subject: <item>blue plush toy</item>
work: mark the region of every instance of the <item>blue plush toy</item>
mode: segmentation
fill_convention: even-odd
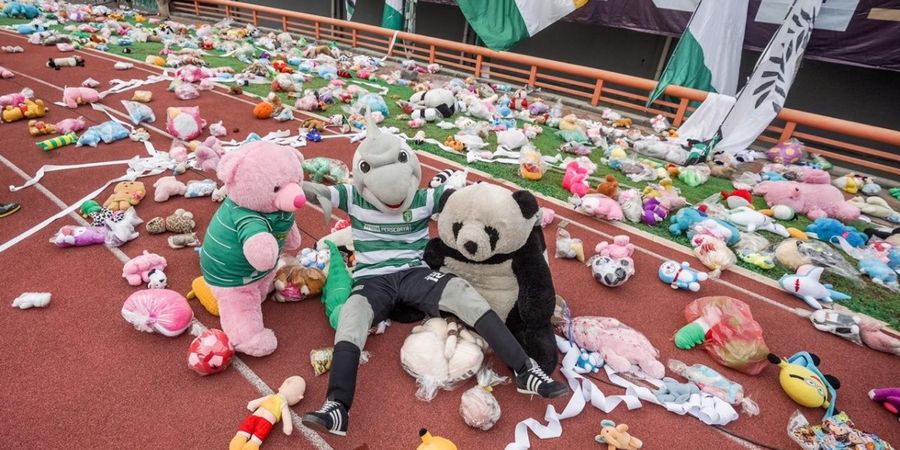
[[[585,349],[581,349],[581,354],[575,365],[574,370],[577,373],[597,373],[604,364],[604,361],[598,352],[589,352]]]
[[[857,248],[863,246],[867,239],[866,235],[852,227],[845,225],[836,219],[826,218],[820,218],[815,220],[812,224],[808,225],[805,231],[809,234],[814,234],[817,239],[828,242],[837,243],[837,237],[842,237],[852,246]]]
[[[11,2],[6,4],[0,13],[0,17],[17,18],[24,18],[30,20],[38,16],[40,13],[39,9],[33,5],[29,4],[24,4],[17,2]]]
[[[667,260],[659,267],[658,275],[661,281],[668,284],[674,289],[681,289],[696,292],[700,290],[700,282],[708,280],[708,274],[704,272],[699,272],[691,269],[689,263],[685,262],[679,263],[672,260]]]
[[[887,265],[893,270],[900,270],[900,249],[896,248],[891,248],[888,252],[888,260]]]
[[[671,219],[671,224],[668,231],[673,235],[679,236],[686,232],[693,224],[706,218],[706,215],[695,208],[687,207],[679,210]]]
[[[690,225],[698,225],[692,231],[690,228],[687,234],[688,239],[693,239],[694,235],[699,232],[716,236],[725,241],[728,246],[732,246],[738,243],[741,239],[740,231],[732,223],[716,218],[706,218]]]
[[[859,263],[859,270],[863,273],[871,277],[874,282],[890,288],[898,288],[898,275],[889,265],[876,258],[863,258]]]

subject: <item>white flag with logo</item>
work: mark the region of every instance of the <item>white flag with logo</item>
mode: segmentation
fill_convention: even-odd
[[[812,32],[816,18],[824,0],[796,0],[788,12],[785,21],[775,34],[758,61],[750,79],[738,95],[735,105],[720,127],[721,139],[715,147],[716,152],[736,152],[748,148],[775,118],[784,105],[786,97],[793,82]]]

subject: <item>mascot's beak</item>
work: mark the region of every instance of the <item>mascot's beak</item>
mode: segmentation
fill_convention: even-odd
[[[300,186],[295,183],[290,183],[281,187],[275,199],[274,203],[277,209],[288,212],[292,212],[303,207],[306,202],[306,198]]]

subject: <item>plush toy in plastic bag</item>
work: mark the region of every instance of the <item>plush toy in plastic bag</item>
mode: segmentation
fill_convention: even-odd
[[[190,325],[193,318],[193,312],[186,299],[180,294],[174,291],[166,289],[146,289],[135,292],[126,299],[121,311],[123,318],[138,330],[149,333],[158,333],[168,337],[175,337],[184,332]]]
[[[337,184],[348,182],[350,177],[349,169],[345,163],[336,159],[324,157],[318,157],[304,160],[302,167],[304,172],[310,176],[310,180],[319,183],[326,181]]]
[[[168,132],[178,139],[187,141],[195,139],[200,136],[202,130],[206,125],[206,121],[201,118],[199,107],[169,107],[166,114],[167,118],[166,128]]]
[[[712,359],[720,364],[751,375],[759,374],[768,364],[767,357],[769,350],[764,340],[761,326],[754,320],[748,305],[741,301],[727,296],[713,296],[696,299],[685,307],[685,320],[689,323],[676,332],[674,339],[677,348],[685,350],[701,344]]]
[[[665,374],[665,367],[657,359],[659,352],[642,333],[613,318],[597,316],[585,316],[573,317],[564,300],[558,297],[552,322],[557,332],[581,348],[590,352],[598,352],[608,366],[616,373],[633,373],[640,376],[648,376],[654,379],[661,379]]]
[[[108,144],[128,137],[130,133],[122,124],[114,120],[110,120],[101,124],[90,127],[79,137],[76,143],[76,147],[88,146],[95,147],[102,141]]]
[[[390,116],[388,108],[385,101],[382,96],[374,93],[366,93],[359,98],[351,107],[352,112],[363,114],[368,110],[372,112],[380,112],[385,119]]]
[[[122,100],[121,102],[126,109],[131,120],[134,125],[137,125],[143,122],[151,123],[156,120],[155,115],[150,107],[142,103],[128,100]]]
[[[216,182],[211,179],[205,179],[203,180],[191,180],[186,183],[186,190],[184,194],[184,198],[193,198],[211,196],[217,187]]]
[[[802,413],[798,410],[793,413],[787,425],[788,436],[804,450],[893,450],[892,445],[875,434],[862,431],[856,426],[844,411],[822,420],[822,425],[811,425]]]
[[[418,386],[416,397],[423,401],[430,401],[435,397],[439,389],[451,390],[460,382],[474,376],[483,363],[485,344],[479,336],[460,326],[455,322],[449,322],[442,318],[431,318],[421,325],[414,327],[401,348],[401,363],[405,371],[415,378]]]
[[[714,279],[718,278],[722,272],[732,266],[736,263],[736,256],[728,247],[724,241],[707,235],[696,234],[691,238],[691,242],[695,256],[708,268],[712,270],[708,274],[709,278]]]
[[[759,406],[752,400],[744,395],[743,387],[725,377],[710,367],[700,364],[696,364],[689,366],[678,360],[670,359],[668,365],[670,370],[682,376],[699,387],[702,391],[714,396],[732,405],[740,405],[744,413],[754,416],[759,414]]]
[[[333,358],[334,347],[328,347],[326,348],[310,350],[310,362],[316,376],[321,375],[330,370]],[[360,355],[359,364],[360,365],[367,363],[371,355],[368,351],[362,351]]]
[[[798,241],[796,245],[798,253],[802,257],[808,258],[811,263],[817,266],[824,267],[830,272],[859,283],[861,275],[859,271],[851,264],[834,248],[828,244],[820,241],[812,240]]]
[[[556,239],[556,258],[571,259],[576,259],[580,262],[584,262],[585,258],[583,244],[582,240],[577,238],[572,238],[569,232],[564,228],[565,224],[561,223],[557,228]]]
[[[91,245],[104,244],[106,241],[108,230],[103,227],[93,227],[73,226],[67,225],[62,227],[50,238],[49,242],[60,248],[77,247],[87,246]]]
[[[541,153],[532,146],[526,144],[520,152],[519,163],[519,173],[522,178],[531,181],[537,181],[543,178],[545,169]]]
[[[477,385],[464,392],[461,397],[459,412],[465,423],[472,427],[486,431],[493,427],[501,416],[501,407],[492,393],[493,385],[508,383],[508,378],[497,375],[488,364],[484,364],[476,375]]]

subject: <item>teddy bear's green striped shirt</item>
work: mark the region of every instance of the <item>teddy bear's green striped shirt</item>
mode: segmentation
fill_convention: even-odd
[[[432,189],[418,189],[408,210],[399,213],[391,214],[382,212],[356,192],[352,185],[336,185],[330,187],[331,202],[350,216],[352,234],[356,256],[356,267],[354,271],[354,279],[358,280],[369,277],[388,274],[423,265],[423,252],[429,238],[429,219],[436,212],[444,191],[443,186]]]
[[[270,271],[256,271],[243,255],[243,245],[246,240],[259,233],[266,232],[274,235],[279,245],[279,254],[283,247],[287,236],[294,222],[294,213],[279,211],[265,214],[238,206],[230,198],[226,198],[211,220],[204,239],[200,254],[200,264],[202,274],[209,285],[220,287],[232,287],[245,285],[265,277]]]

